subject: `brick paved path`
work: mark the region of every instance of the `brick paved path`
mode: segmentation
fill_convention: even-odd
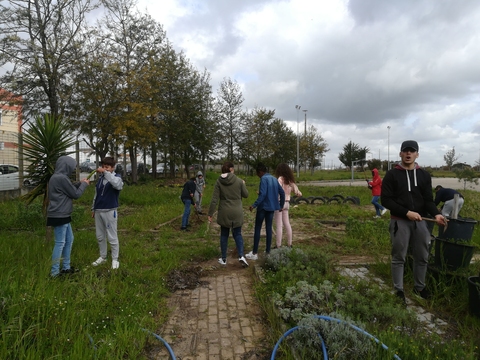
[[[264,359],[266,350],[263,346],[265,334],[261,318],[261,310],[253,297],[250,283],[253,269],[244,269],[238,264],[227,264],[226,268],[216,267],[210,272],[208,277],[201,278],[203,285],[192,290],[186,290],[176,291],[170,299],[168,306],[172,309],[172,314],[168,322],[163,326],[159,335],[168,342],[177,359],[188,360],[194,359],[198,360],[231,359],[245,360]],[[168,359],[167,349],[162,349],[154,359]],[[227,261],[232,262],[230,257]]]

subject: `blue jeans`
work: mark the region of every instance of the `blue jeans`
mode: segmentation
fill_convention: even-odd
[[[53,251],[52,255],[52,259],[51,276],[57,276],[60,272],[60,263],[63,258],[63,264],[62,269],[66,270],[70,269],[70,256],[73,242],[74,238],[70,222],[63,225],[54,227],[54,232],[55,242]]]
[[[381,205],[378,202],[380,196],[373,196],[371,202],[374,206],[376,211],[376,215],[379,216],[381,215],[381,210],[382,210],[386,209]]]
[[[254,235],[254,239],[253,254],[257,254],[259,245],[260,237],[261,230],[263,222],[265,219],[266,235],[266,254],[270,253],[271,244],[272,238],[272,228],[274,213],[274,211],[267,211],[263,209],[258,209],[257,207],[255,222]]]
[[[190,213],[190,209],[192,201],[189,199],[185,199],[184,201],[183,199],[184,207],[184,212],[182,218],[182,223],[181,227],[184,228],[186,228],[188,224]]]
[[[232,235],[235,241],[239,257],[244,257],[244,248],[243,243],[244,243],[241,231],[242,227],[237,227],[232,229]],[[230,228],[225,227],[221,226],[220,242],[222,257],[222,259],[226,259],[227,253],[227,247]]]

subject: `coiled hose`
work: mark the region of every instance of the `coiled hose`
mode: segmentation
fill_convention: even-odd
[[[328,321],[333,321],[339,323],[344,323],[348,325],[355,330],[363,334],[372,339],[378,344],[380,344],[383,349],[388,350],[388,347],[375,337],[364,330],[352,324],[346,322],[342,320],[322,315],[315,315],[314,318],[320,319]],[[285,338],[294,331],[299,329],[301,327],[297,326],[290,329],[282,335],[276,344],[272,352],[271,360],[274,360],[277,351],[280,344],[283,340]],[[326,347],[323,339],[320,334],[318,334],[322,342],[322,351],[324,356],[324,360],[328,360],[328,355]],[[401,358],[394,353],[394,359],[401,360]]]

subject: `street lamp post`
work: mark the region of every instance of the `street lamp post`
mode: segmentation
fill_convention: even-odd
[[[296,166],[297,174],[297,179],[299,176],[299,111],[301,107],[300,105],[295,105],[295,107],[297,111],[297,162]]]
[[[390,145],[390,128],[392,127],[388,126],[387,125],[388,133],[388,139],[387,150],[388,148],[387,152],[388,156],[387,154],[388,159],[387,157],[388,164],[387,165],[387,170],[390,170],[390,147],[389,149]]]
[[[305,121],[304,138],[306,142],[307,125],[307,111],[309,110],[302,110],[305,114]],[[307,161],[305,161],[305,174],[307,170]]]

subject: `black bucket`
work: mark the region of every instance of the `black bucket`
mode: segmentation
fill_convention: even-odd
[[[473,276],[468,278],[469,298],[469,306],[470,312],[471,314],[480,318],[480,277],[478,276]]]
[[[439,226],[438,237],[442,239],[461,240],[466,241],[471,240],[473,234],[474,228],[478,221],[468,218],[459,218],[457,219],[449,219],[447,228],[444,232],[444,226]]]
[[[466,244],[465,242],[454,242],[454,241],[437,238],[434,243],[435,243],[435,266],[442,268],[447,268],[451,270],[456,270],[460,268],[467,268],[471,261],[475,248],[474,246]]]

